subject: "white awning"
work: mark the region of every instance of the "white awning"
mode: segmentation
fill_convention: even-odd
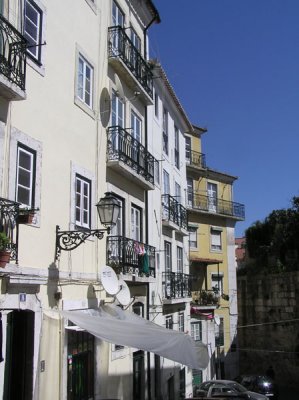
[[[118,306],[105,304],[97,309],[93,309],[78,311],[61,311],[62,315],[67,318],[79,327],[87,331],[93,335],[101,339],[112,343],[135,348],[154,353],[158,355],[182,364],[194,369],[205,369],[209,361],[208,349],[206,345],[194,341],[191,336],[180,332],[164,328],[137,315],[128,311],[124,311]]]

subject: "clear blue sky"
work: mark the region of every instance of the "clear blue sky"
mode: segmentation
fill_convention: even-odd
[[[241,236],[246,228],[258,220],[262,220],[274,209],[286,208],[290,206],[291,197],[299,195],[299,10],[299,0],[154,0],[162,21],[159,25],[153,25],[150,29],[150,54],[161,62],[191,122],[208,129],[202,140],[208,166],[239,177],[234,186],[234,201],[245,204],[246,212],[246,221],[237,223],[235,236]]]

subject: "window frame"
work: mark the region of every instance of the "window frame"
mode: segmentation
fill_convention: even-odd
[[[189,236],[189,245],[191,249],[198,249],[198,227],[192,226],[188,226]],[[195,241],[193,241],[195,244],[195,246],[192,245],[191,242],[192,244],[191,235],[192,233],[195,234]]]
[[[224,346],[225,342],[224,331],[224,318],[220,316],[220,318],[219,316],[220,321],[219,325],[215,324],[215,347],[222,346]]]
[[[162,133],[163,145],[163,151],[168,157],[169,153],[169,141],[168,122],[168,112],[166,108],[164,106],[163,108],[163,116],[162,127],[163,135]]]
[[[198,321],[194,321],[190,323],[191,336],[194,340],[195,341],[202,342],[202,323],[199,319]],[[197,327],[196,330],[193,328]]]
[[[158,119],[159,117],[159,96],[157,90],[155,90],[154,93],[154,113],[156,118]]]
[[[16,178],[15,193],[15,197],[16,201],[20,203],[25,207],[34,208],[35,206],[35,193],[36,171],[36,158],[37,156],[36,151],[27,146],[20,142],[18,142],[17,145],[16,169]],[[30,156],[30,170],[28,170],[30,175],[30,184],[26,187],[20,184],[19,183],[20,159],[20,151]],[[18,195],[19,191],[19,186],[23,188],[27,188],[29,191],[29,202],[27,203],[21,202]],[[26,168],[21,168],[24,170]]]
[[[167,273],[171,273],[172,271],[172,246],[171,242],[167,241],[164,241],[164,251],[165,249],[164,255],[165,253],[164,260],[164,264],[165,272]]]
[[[42,50],[42,45],[41,47],[43,36],[43,18],[44,18],[43,14],[44,14],[42,9],[37,5],[35,1],[31,0],[25,0],[24,5],[24,23],[23,34],[26,39],[28,42],[33,44],[37,51],[37,55],[35,55],[27,46],[27,55],[35,62],[40,66],[43,63],[41,62],[42,56],[41,58]],[[30,19],[26,17],[26,13],[27,7],[29,4],[39,16],[38,21],[38,25],[35,25],[38,27],[37,32],[36,38],[33,38],[26,30],[26,21]],[[32,37],[33,41],[30,41]],[[30,22],[33,23],[32,19]]]
[[[166,194],[170,195],[170,177],[168,172],[164,169],[163,170],[163,194],[166,195]]]
[[[132,202],[130,210],[131,234],[131,239],[140,242],[142,242],[142,209],[134,204]],[[137,224],[136,223],[136,215],[139,215],[139,225]],[[134,214],[134,222],[132,218]],[[137,235],[136,236],[136,231],[139,234]],[[138,231],[135,229],[138,228]],[[133,232],[133,228],[134,226],[134,230]],[[138,238],[135,237],[139,236],[138,237]]]
[[[217,294],[221,296],[223,293],[223,273],[211,272],[211,288],[214,290],[213,288],[215,288],[218,286]],[[215,285],[213,284],[214,282],[215,284]]]
[[[165,316],[165,325],[166,329],[170,329],[173,330],[173,316],[171,315],[167,315],[169,316]]]
[[[92,65],[91,64],[81,52],[79,52],[78,57],[77,80],[76,95],[81,102],[90,109],[92,110],[93,108],[94,84],[94,69]],[[80,80],[80,63],[81,61],[83,66],[82,77],[82,95],[81,97],[80,92],[81,88],[79,88]],[[90,92],[86,89],[87,83],[86,83],[88,80],[86,70],[87,72],[87,67],[90,71]],[[87,94],[89,94],[90,100],[91,101],[87,102],[86,97]]]
[[[175,165],[178,170],[180,169],[180,146],[179,139],[180,133],[178,128],[175,124],[174,127],[174,137],[175,141],[174,152],[174,157]]]
[[[190,164],[191,162],[191,152],[192,150],[191,137],[187,136],[185,138],[185,154],[186,162]]]
[[[185,326],[184,313],[179,313],[178,316],[178,331],[180,332],[184,332],[185,328]]]
[[[222,230],[214,227],[211,227],[210,230],[210,248],[211,252],[222,252],[223,245],[222,244]],[[217,243],[220,242],[220,244],[216,244],[216,241],[217,241]],[[217,240],[215,239],[217,238]]]
[[[75,193],[76,197],[75,206],[75,223],[76,227],[91,229],[91,205],[92,185],[92,181],[87,178],[77,173],[76,172],[75,179]],[[80,195],[80,207],[77,206],[77,182],[80,181],[80,185],[82,189],[82,185],[87,185],[88,189],[88,199],[87,203],[88,203],[87,209],[84,208],[84,186],[83,189],[83,194],[81,190]],[[77,210],[79,208],[80,216],[80,220],[81,221],[77,220]],[[87,221],[85,224],[84,219],[84,212],[87,212]]]
[[[183,258],[183,247],[179,246],[177,246],[177,272],[180,273],[184,273]]]

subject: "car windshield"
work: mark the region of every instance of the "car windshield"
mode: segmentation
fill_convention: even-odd
[[[228,386],[236,391],[240,393],[247,392],[247,389],[243,386],[240,384],[236,382],[231,382],[233,383],[229,383]]]

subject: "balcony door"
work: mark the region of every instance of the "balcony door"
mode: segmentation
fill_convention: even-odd
[[[124,14],[114,1],[113,0],[112,7],[112,26],[116,26],[114,27],[120,26],[122,29],[124,26]],[[118,55],[122,53],[122,46],[123,41],[121,40],[121,36],[118,31],[116,32],[115,32],[112,38],[112,48],[115,55]]]
[[[115,128],[113,129],[112,134],[112,146],[114,151],[116,150],[120,150],[125,148],[125,146],[122,128],[124,128],[124,104],[123,100],[119,97],[115,91],[113,91],[112,94],[112,99],[111,122],[111,126]]]
[[[217,210],[217,184],[216,184],[209,182],[207,184],[208,202],[208,210],[211,212],[216,212]]]
[[[192,207],[193,205],[193,179],[191,178],[187,178],[187,203],[189,207]]]
[[[131,209],[131,239],[132,239],[139,242],[141,241],[141,210],[138,208],[134,206],[132,206]]]
[[[145,160],[144,157],[145,153],[139,150],[141,150],[140,143],[141,145],[142,135],[142,124],[141,120],[133,110],[131,113],[131,134],[134,139],[133,139],[129,149],[132,160],[138,165],[144,167]]]

